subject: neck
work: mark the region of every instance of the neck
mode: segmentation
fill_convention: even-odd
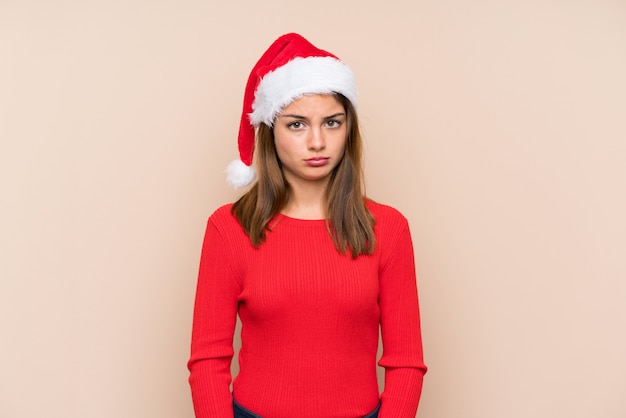
[[[282,212],[284,214],[291,217],[301,219],[326,219],[325,209],[326,191],[327,181],[323,182],[290,182],[290,198]]]

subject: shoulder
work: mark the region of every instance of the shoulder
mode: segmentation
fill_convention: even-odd
[[[209,216],[206,227],[206,236],[216,240],[223,249],[230,248],[230,252],[235,255],[239,254],[252,247],[250,239],[234,214],[232,210],[233,204],[229,203],[218,208]]]
[[[214,220],[221,220],[225,219],[234,218],[232,211],[233,203],[229,203],[223,205],[218,208],[211,214],[209,219]]]
[[[379,249],[385,251],[389,251],[396,247],[397,243],[403,241],[408,237],[410,238],[409,224],[407,218],[398,210],[391,206],[369,200],[366,200],[366,206],[374,218],[374,230]]]
[[[210,216],[208,220],[209,225],[213,225],[219,230],[230,230],[238,227],[240,230],[241,226],[232,211],[233,203],[228,203],[216,209]]]
[[[408,223],[407,219],[400,211],[395,208],[391,206],[387,205],[368,199],[366,202],[366,206],[374,218],[376,224],[401,225],[407,225]]]
[[[381,265],[387,266],[399,258],[407,257],[413,253],[413,247],[411,234],[408,220],[400,211],[393,207],[372,201],[366,201],[367,207],[374,218],[374,230],[376,238],[376,250],[380,254],[381,260]]]

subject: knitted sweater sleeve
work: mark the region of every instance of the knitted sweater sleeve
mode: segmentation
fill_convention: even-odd
[[[234,352],[233,339],[237,313],[237,306],[240,287],[232,270],[229,250],[219,230],[213,221],[209,219],[202,248],[193,319],[191,354],[188,366],[190,373],[189,379],[196,418],[232,418],[233,412],[230,390],[231,377],[230,366]]]
[[[383,354],[378,364],[385,368],[384,390],[381,396],[380,418],[415,418],[422,389],[423,376],[427,370],[423,360],[419,310],[413,248],[408,223],[403,218],[403,225],[395,238],[389,240],[389,246],[379,272],[381,320],[381,328],[383,347]]]

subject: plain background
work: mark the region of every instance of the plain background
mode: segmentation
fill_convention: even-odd
[[[235,145],[244,85],[253,63],[277,36],[294,30],[344,59],[354,70],[360,87],[360,111],[366,143],[367,192],[372,198],[397,207],[409,218],[414,239],[428,373],[418,416],[422,418],[624,418],[626,409],[626,4],[620,0],[578,0],[474,1],[452,0],[363,2],[359,0],[303,2],[285,1],[0,1],[0,415],[4,418],[165,418],[193,416],[186,371],[197,266],[206,219],[214,209],[240,195],[225,183],[224,166],[237,157]]]

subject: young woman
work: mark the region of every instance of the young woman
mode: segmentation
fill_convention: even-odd
[[[261,417],[266,418],[354,418],[358,417],[415,418],[426,368],[423,361],[419,313],[412,243],[407,221],[398,211],[364,197],[361,161],[361,142],[356,111],[356,88],[352,71],[334,55],[319,49],[297,34],[286,34],[275,41],[252,70],[246,89],[239,138],[240,160],[229,167],[229,180],[236,186],[253,185],[236,203],[221,207],[209,218],[202,251],[196,297],[189,371],[194,406],[197,418]],[[231,385],[230,363],[234,354],[233,338],[237,314],[242,321],[239,373]],[[379,395],[376,370],[379,329],[382,335],[383,353],[378,364],[385,368],[384,391]]]

